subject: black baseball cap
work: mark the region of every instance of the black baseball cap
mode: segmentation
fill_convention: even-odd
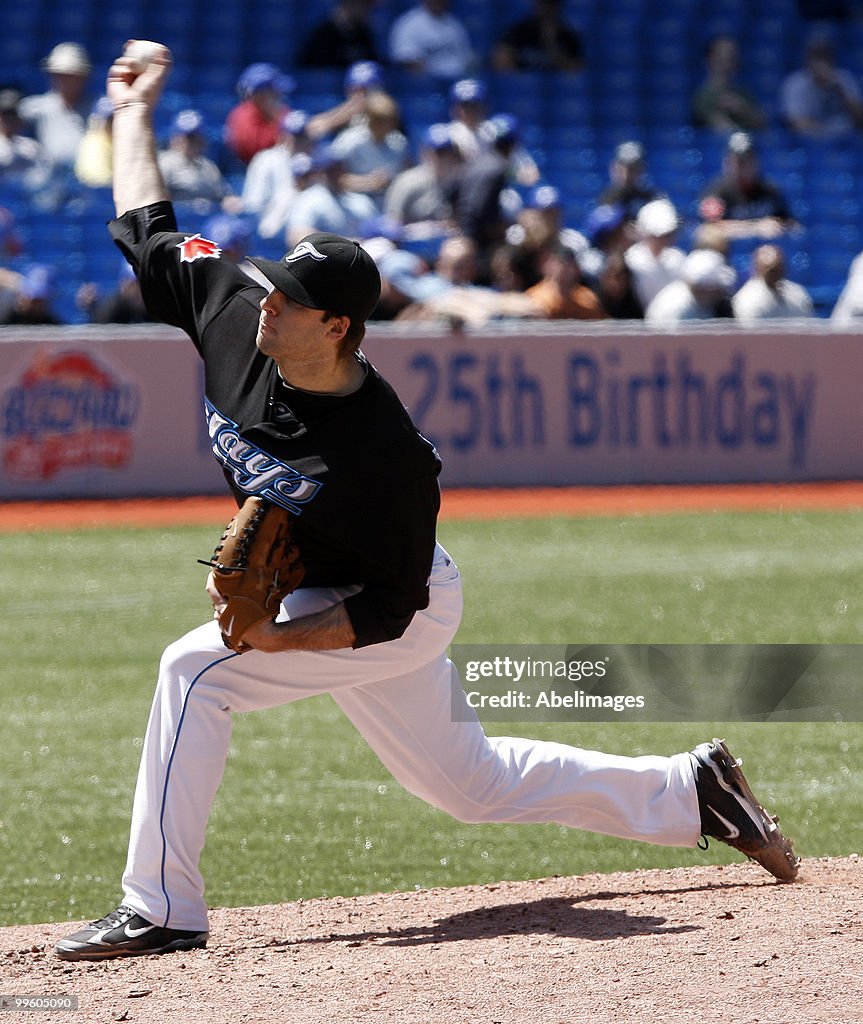
[[[372,258],[357,242],[335,234],[318,232],[307,235],[279,261],[253,257],[249,261],[279,290],[291,299],[306,307],[330,311],[335,314],[348,316],[353,323],[366,321],[378,303],[381,287],[380,275]]]

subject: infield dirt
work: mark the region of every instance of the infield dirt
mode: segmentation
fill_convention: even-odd
[[[621,516],[703,511],[792,511],[809,509],[838,510],[863,507],[863,481],[824,481],[811,483],[765,484],[663,485],[521,488],[443,489],[441,519],[481,519],[560,516]],[[0,510],[0,532],[58,529],[65,530],[110,527],[139,527],[225,523],[236,509],[229,495],[220,496],[6,503]]]
[[[691,1024],[705,1020],[729,1020],[744,1024],[855,1024],[863,1018],[863,867],[856,856],[805,861],[798,883],[777,884],[754,864],[553,878],[524,882],[310,901],[246,909],[214,909],[207,950],[89,964],[69,964],[53,958],[52,944],[71,929],[70,923],[0,929],[3,993],[77,996],[80,1010],[61,1013],[26,1012],[20,1019],[34,1022],[178,1024],[323,1024],[335,1021],[353,1024],[612,1024]]]

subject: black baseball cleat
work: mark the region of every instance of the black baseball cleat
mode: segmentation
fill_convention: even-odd
[[[122,904],[105,917],[62,939],[55,945],[55,954],[63,960],[97,960],[129,956],[139,956],[202,948],[207,944],[208,932],[186,931],[161,927],[151,924],[129,907]]]
[[[717,839],[733,847],[759,864],[781,881],[792,882],[797,876],[800,860],[793,851],[792,842],[784,836],[778,826],[779,819],[767,812],[753,794],[741,770],[742,761],[734,758],[722,740],[714,739],[695,748],[690,754],[694,762],[696,784],[703,836]]]

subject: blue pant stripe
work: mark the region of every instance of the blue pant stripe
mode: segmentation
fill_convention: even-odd
[[[167,841],[164,829],[164,821],[171,770],[187,708],[190,695],[196,684],[208,670],[226,661],[239,656],[237,653],[231,653],[205,666],[192,680],[184,696],[182,708],[166,769],[165,779],[161,801],[160,818],[160,832],[162,840],[161,884],[166,906],[165,918],[162,927],[167,927],[171,910],[171,904],[165,881],[166,871]]]

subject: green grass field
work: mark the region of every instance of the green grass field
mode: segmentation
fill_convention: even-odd
[[[198,559],[212,551],[214,527],[0,536],[2,573],[0,706],[3,721],[0,785],[0,925],[100,916],[117,903],[135,773],[159,655],[165,644],[210,614]],[[464,571],[467,608],[460,643],[856,642],[863,631],[863,512],[790,514],[729,514],[443,523],[441,537]],[[211,905],[247,905],[317,896],[734,860],[734,853],[713,844],[707,853],[627,843],[550,826],[467,826],[426,806],[395,784],[327,696],[237,719],[232,754],[216,806],[203,864]],[[863,848],[863,831],[856,808],[863,785],[863,725],[857,724],[529,724],[517,732],[623,753],[673,753],[715,735],[726,735],[746,760],[751,778],[806,856],[847,854]],[[517,731],[497,722],[490,731]]]

